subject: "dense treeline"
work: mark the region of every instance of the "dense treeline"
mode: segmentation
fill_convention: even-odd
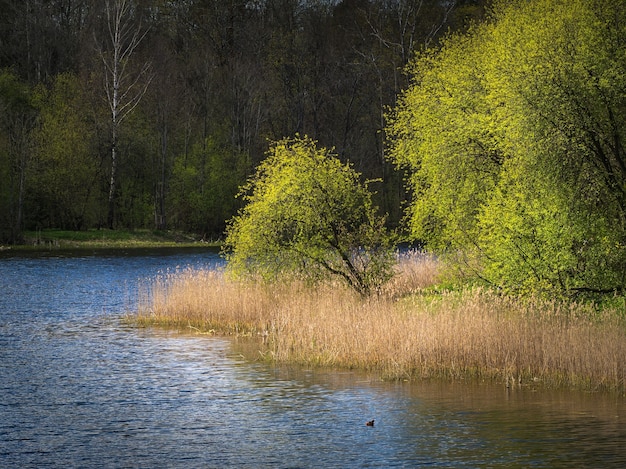
[[[415,50],[428,47],[449,29],[461,29],[482,15],[484,1],[388,0],[228,0],[0,0],[0,241],[20,242],[22,231],[48,228],[83,229],[96,227],[178,229],[219,236],[240,202],[233,195],[265,155],[269,141],[304,133],[335,150],[342,160],[350,161],[367,178],[381,178],[384,182],[376,186],[378,203],[397,222],[403,195],[402,177],[384,159],[383,114],[406,84],[402,70]]]

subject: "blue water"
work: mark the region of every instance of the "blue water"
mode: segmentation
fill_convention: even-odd
[[[131,251],[117,255],[60,255],[54,252],[45,257],[6,257],[0,260],[0,467],[304,467],[626,467],[626,406],[623,397],[581,393],[536,391],[483,383],[383,382],[372,375],[344,371],[280,368],[244,359],[235,340],[137,328],[125,321],[123,316],[136,308],[138,287],[159,274],[189,268],[213,268],[222,263],[214,250],[181,251]],[[374,428],[364,425],[371,418],[376,419]]]

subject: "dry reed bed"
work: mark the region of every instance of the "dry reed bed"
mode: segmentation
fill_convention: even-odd
[[[533,300],[521,300],[476,289],[462,293],[420,294],[419,290],[433,282],[437,271],[435,260],[421,257],[400,259],[398,275],[387,291],[375,298],[363,299],[344,288],[329,286],[314,289],[298,284],[266,286],[256,283],[235,282],[216,271],[189,271],[163,277],[155,282],[146,294],[138,316],[139,323],[192,329],[212,333],[259,337],[259,353],[278,362],[361,369],[379,372],[390,378],[424,378],[429,377],[493,379],[550,386],[569,386],[587,390],[603,389],[624,392],[626,373],[626,325],[613,310],[599,313],[590,306]]]

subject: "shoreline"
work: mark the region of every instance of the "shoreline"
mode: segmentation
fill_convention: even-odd
[[[72,251],[91,250],[150,249],[171,248],[218,248],[222,245],[220,241],[212,240],[207,241],[196,235],[173,231],[137,230],[130,231],[124,230],[93,229],[84,231],[47,230],[37,231],[24,231],[24,243],[15,245],[0,244],[0,253],[38,253]]]
[[[145,291],[136,314],[129,316],[129,321],[141,327],[163,327],[191,333],[249,339],[250,359],[264,360],[281,365],[293,365],[373,372],[389,380],[412,380],[433,379],[490,381],[508,387],[559,389],[574,389],[587,392],[605,392],[626,395],[626,367],[623,362],[626,351],[626,320],[617,308],[599,309],[591,305],[509,297],[481,289],[436,293],[427,288],[433,277],[430,272],[414,277],[410,288],[401,284],[402,293],[363,299],[337,286],[313,288],[296,284],[271,286],[232,281],[219,272],[191,271],[159,278]],[[403,283],[406,271],[399,275],[398,283]]]

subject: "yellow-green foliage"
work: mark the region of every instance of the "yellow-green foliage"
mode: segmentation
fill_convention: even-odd
[[[317,147],[313,139],[296,137],[273,143],[267,157],[243,191],[246,205],[228,226],[225,250],[229,263],[229,270],[235,274],[250,273],[272,280],[293,276],[313,280],[334,276],[343,280],[360,293],[366,294],[382,285],[390,276],[392,250],[383,219],[376,214],[367,185],[360,182],[359,175],[347,164],[342,163],[330,150]]]
[[[388,127],[391,159],[411,170],[411,184],[415,197],[410,209],[410,226],[415,239],[428,240],[432,247],[464,246],[475,237],[475,215],[495,183],[501,159],[492,128],[493,116],[486,100],[487,84],[479,64],[484,40],[479,34],[451,37],[439,53],[427,52],[417,58],[410,66],[409,72],[413,78],[414,85],[402,96]]]
[[[380,295],[365,298],[348,289],[329,285],[314,289],[297,282],[271,285],[252,282],[236,282],[215,271],[189,271],[159,279],[154,285],[141,306],[138,319],[141,324],[170,326],[190,331],[258,338],[257,355],[277,362],[371,370],[389,378],[404,379],[436,377],[488,379],[542,386],[570,386],[590,390],[605,389],[623,392],[625,383],[626,327],[622,314],[616,309],[599,312],[590,306],[535,299],[521,300],[479,289],[439,294],[427,293],[438,280],[439,263],[433,258],[419,254],[410,254],[400,258],[396,266],[396,275]]]
[[[467,35],[448,37],[439,51],[418,55],[409,70],[414,80],[390,118],[390,159],[409,168],[415,199],[410,208],[409,218],[413,236],[429,243],[433,248],[461,250],[488,282],[513,291],[621,291],[626,285],[626,145],[626,42],[626,12],[621,1],[539,0],[535,1],[497,1],[489,21],[473,28]]]

